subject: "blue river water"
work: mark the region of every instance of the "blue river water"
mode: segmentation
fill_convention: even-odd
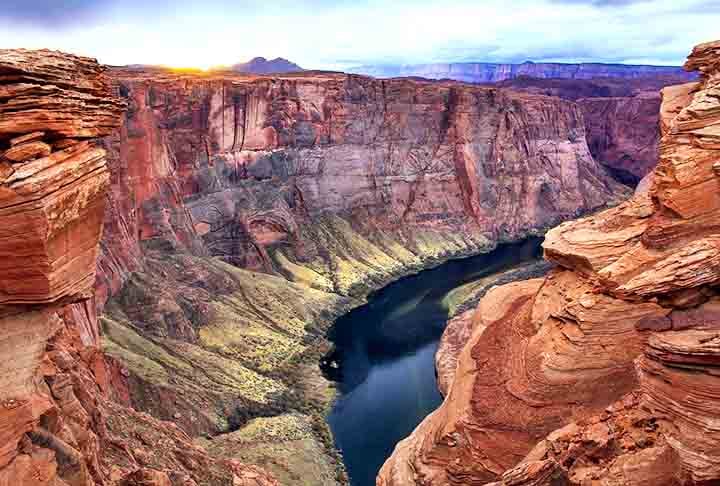
[[[342,453],[352,486],[374,486],[377,473],[398,442],[409,435],[424,418],[441,404],[442,398],[437,388],[434,356],[448,317],[448,312],[442,301],[448,292],[464,284],[539,257],[542,238],[532,238],[520,243],[501,245],[490,253],[448,262],[440,266],[394,282],[371,296],[367,303],[337,320],[330,334],[335,350],[322,363],[327,376],[336,381],[340,394],[328,418],[336,446]]]

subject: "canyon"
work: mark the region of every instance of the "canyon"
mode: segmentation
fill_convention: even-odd
[[[636,181],[651,169],[654,138],[647,128],[625,129],[653,119],[643,94],[651,88],[578,98],[567,88],[488,86],[307,71],[272,76],[99,66],[94,60],[50,51],[0,51],[0,257],[0,485],[234,485],[341,484],[347,480],[324,419],[336,395],[317,365],[330,350],[327,334],[336,318],[365,302],[370,293],[403,276],[451,259],[488,251],[499,244],[538,235],[561,222],[624,200],[630,191],[607,173],[596,154],[602,151]],[[611,245],[572,236],[568,225],[552,231],[546,251],[562,267],[546,278],[493,289],[479,304],[493,313],[463,319],[460,325],[482,320],[483,326],[509,319],[526,335],[529,324],[511,314],[528,306],[541,284],[550,297],[537,315],[556,324],[574,319],[580,308],[554,304],[584,298],[617,251],[653,239],[657,247],[637,249],[646,262],[676,258],[660,250],[698,228],[707,229],[712,216],[700,212],[698,199],[683,199],[667,172],[682,171],[667,153],[671,120],[688,93],[665,88],[663,158],[650,195],[617,206],[603,231],[578,229],[617,237]],[[609,319],[611,328],[589,335],[592,353],[555,328],[537,339],[530,361],[536,363],[548,338],[559,345],[557,388],[569,389],[578,374],[571,419],[590,417],[626,393],[637,392],[633,361],[648,346],[627,321]],[[500,473],[520,462],[534,444],[563,423],[551,415],[566,408],[550,399],[546,412],[512,409],[527,431],[514,433],[511,446],[501,432],[488,435],[507,459],[478,459],[476,441],[467,452],[469,460],[448,473],[444,445],[425,440],[426,451],[401,444],[412,452],[385,467],[417,461],[416,474],[425,474],[425,454],[432,456],[427,475],[456,483],[500,479]],[[625,263],[616,268],[642,282],[609,296],[599,293],[603,308],[582,320],[581,327],[608,321],[608,315],[631,315],[644,326],[664,326],[668,303],[628,303],[665,292]],[[479,399],[452,379],[452,365],[446,365],[446,403],[410,438],[410,444],[425,428],[454,423],[446,404],[509,397],[491,374]],[[675,138],[712,147],[714,132],[701,116],[714,116],[710,86]],[[500,360],[519,354],[514,331],[502,328],[495,343],[481,351],[496,374],[507,368]],[[677,354],[692,362],[694,345],[659,337],[647,366],[659,366]],[[672,297],[680,306],[694,303],[708,292],[694,291],[691,275]],[[444,361],[476,369],[466,345],[461,356]],[[693,66],[705,70],[702,83],[710,84],[711,66],[699,53]],[[654,274],[660,282],[673,282],[672,267],[662,266]],[[661,183],[666,209],[651,218]],[[595,361],[606,345],[617,351],[599,367]],[[699,255],[711,255],[713,239],[697,242]],[[544,383],[531,383],[535,400],[544,401]],[[596,386],[610,386],[610,390],[584,404]],[[480,332],[464,330],[453,340],[476,339]],[[402,471],[380,481],[411,481]],[[686,156],[706,173],[694,152]],[[583,382],[586,364],[595,380]],[[465,473],[463,466],[489,468]],[[667,433],[662,444],[679,440]],[[556,463],[543,459],[544,472]],[[666,93],[677,93],[672,107]]]
[[[561,225],[547,233],[544,245],[545,258],[559,266],[545,277],[493,288],[480,302],[472,318],[455,324],[454,337],[438,350],[438,363],[455,360],[457,367],[446,372],[445,402],[399,445],[382,470],[377,485],[448,484],[538,485],[542,484],[655,485],[716,484],[720,479],[717,419],[717,253],[718,192],[720,41],[697,45],[684,67],[700,73],[700,81],[666,88],[662,91],[660,161],[651,178],[630,201],[598,214]]]
[[[501,89],[405,80],[389,81],[330,73],[306,73],[274,77],[115,70],[111,73],[128,105],[123,126],[105,141],[112,171],[112,193],[98,267],[96,305],[105,309],[101,319],[105,351],[127,375],[118,380],[130,406],[176,423],[193,436],[216,437],[204,444],[213,454],[262,465],[286,483],[311,475],[323,484],[335,484],[340,459],[324,453],[332,443],[323,417],[334,398],[316,365],[329,348],[325,336],[335,318],[362,303],[369,293],[397,278],[454,257],[490,250],[497,242],[524,238],[564,220],[624,197],[625,189],[606,174],[588,152],[581,112],[575,103],[556,98]]]

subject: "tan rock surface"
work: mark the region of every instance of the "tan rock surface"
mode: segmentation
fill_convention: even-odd
[[[23,162],[50,155],[51,151],[50,145],[39,141],[35,141],[26,143],[18,145],[14,145],[2,155],[3,157],[12,162]]]
[[[474,329],[478,326],[483,326],[479,319],[476,319],[476,313],[473,308],[460,314],[449,320],[446,328],[443,334],[436,357],[436,366],[438,387],[443,395],[447,395],[454,380],[459,355],[461,350],[468,341]]]
[[[553,432],[535,446],[522,463],[504,473],[499,481],[490,484],[494,486],[536,486],[556,484],[580,485],[589,484],[601,486],[626,485],[678,486],[686,483],[680,471],[680,462],[678,456],[669,445],[655,416],[640,408],[640,397],[638,393],[632,393],[613,404],[600,414],[579,422],[574,422]]]

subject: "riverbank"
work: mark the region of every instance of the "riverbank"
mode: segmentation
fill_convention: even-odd
[[[327,335],[335,319],[366,302],[369,295],[393,281],[452,260],[491,251],[498,244],[483,236],[464,231],[418,230],[410,234],[377,232],[364,237],[342,218],[329,217],[302,230],[304,239],[316,246],[319,259],[303,261],[279,247],[269,254],[283,277],[243,270],[214,258],[170,252],[165,248],[147,249],[143,271],[136,272],[118,295],[111,299],[102,318],[104,347],[117,369],[115,384],[120,391],[118,399],[153,416],[174,422],[215,456],[256,464],[272,472],[284,484],[304,484],[309,476],[318,486],[345,484],[342,461],[333,449],[333,442],[325,418],[336,395],[333,386],[321,376],[318,361],[331,350]],[[276,433],[287,428],[293,433]]]
[[[150,250],[145,261],[146,271],[135,273],[120,294],[110,301],[102,318],[104,349],[118,369],[116,379],[123,399],[136,408],[176,423],[214,456],[260,465],[273,473],[284,484],[306,484],[309,477],[319,486],[345,484],[342,461],[333,449],[333,441],[324,419],[336,394],[333,385],[322,377],[317,363],[331,348],[326,336],[336,318],[363,304],[371,293],[390,282],[449,260],[490,250],[494,244],[485,238],[443,234],[433,231],[417,232],[403,243],[397,236],[380,233],[365,238],[339,218],[327,218],[323,223],[304,229],[306,238],[325,249],[325,261],[298,263],[279,249],[270,255],[283,272],[283,277],[243,270],[213,258]]]
[[[353,310],[337,320],[330,333],[335,348],[325,361],[324,371],[333,379],[337,380],[340,393],[328,418],[336,443],[341,450],[353,486],[373,486],[377,473],[398,442],[409,434],[426,416],[440,405],[442,398],[439,392],[435,369],[435,352],[447,321],[459,307],[474,299],[496,283],[502,283],[545,272],[546,266],[540,263],[542,238],[534,237],[518,243],[503,244],[484,254],[447,262],[439,266],[399,280],[372,294],[367,304]]]

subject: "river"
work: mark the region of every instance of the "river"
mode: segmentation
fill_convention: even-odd
[[[398,442],[409,435],[424,418],[441,404],[442,398],[437,388],[434,356],[448,317],[448,311],[442,300],[450,291],[464,284],[539,258],[542,238],[532,238],[520,243],[501,245],[491,253],[450,261],[438,267],[398,280],[370,296],[367,303],[337,320],[329,336],[336,350],[322,362],[326,375],[337,382],[340,393],[328,418],[336,446],[342,453],[352,486],[374,486],[377,473]]]

